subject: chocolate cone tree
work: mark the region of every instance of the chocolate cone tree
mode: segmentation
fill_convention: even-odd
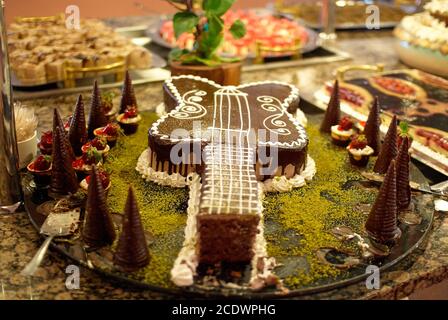
[[[394,115],[387,132],[379,154],[376,162],[374,166],[373,171],[380,174],[383,174],[387,172],[389,165],[392,160],[396,158],[398,152],[397,147],[397,119],[395,115]]]
[[[411,202],[411,191],[409,177],[409,167],[410,159],[408,150],[409,148],[409,137],[403,137],[403,138],[397,158],[396,162],[397,178],[397,203],[399,209],[408,209]]]
[[[134,90],[130,76],[128,71],[126,71],[124,83],[122,89],[122,95],[120,103],[120,108],[119,112],[120,114],[125,112],[128,107],[133,107],[138,108]]]
[[[122,230],[114,255],[114,263],[122,268],[126,271],[131,272],[148,265],[150,257],[144,232],[136,199],[132,187],[129,187],[127,199],[125,207]]]
[[[369,214],[365,227],[369,237],[378,242],[384,244],[390,244],[394,242],[394,240],[400,237],[401,232],[397,225],[397,215],[398,211],[397,206],[396,165],[393,159],[389,167],[383,183],[380,189],[374,204]]]
[[[95,137],[94,132],[95,129],[107,125],[108,121],[107,117],[104,112],[102,104],[100,92],[98,86],[97,81],[95,81],[92,93],[91,101],[91,105],[88,122],[88,136],[91,140]]]
[[[72,161],[75,159],[75,154],[68,140],[68,136],[65,130],[63,122],[61,117],[57,109],[55,108],[54,107],[53,120],[53,133],[57,132],[56,131],[56,128],[61,128],[62,140],[68,145],[67,150]]]
[[[325,115],[323,122],[322,122],[320,130],[323,132],[331,133],[331,126],[338,124],[340,117],[340,106],[339,91],[339,87],[338,80],[335,81],[328,106]]]
[[[380,109],[378,97],[375,97],[374,101],[370,110],[365,126],[364,133],[367,139],[368,144],[374,151],[374,156],[378,155],[380,148],[380,127],[381,123],[380,114]]]
[[[77,177],[72,165],[72,160],[68,151],[68,145],[64,138],[60,127],[56,127],[53,136],[53,149],[52,170],[50,188],[50,193],[55,196],[59,196],[76,193],[79,187]]]
[[[87,139],[87,134],[85,116],[83,99],[81,94],[80,94],[77,101],[71,122],[68,137],[69,135],[69,140],[75,154],[75,155],[80,156],[83,154],[81,149],[82,145],[86,143]]]
[[[114,225],[112,221],[106,201],[106,193],[103,187],[99,176],[97,167],[93,165],[88,191],[85,220],[82,235],[85,243],[91,247],[98,248],[107,245],[111,245],[116,237]]]

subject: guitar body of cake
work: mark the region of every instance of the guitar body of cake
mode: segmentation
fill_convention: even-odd
[[[301,172],[306,164],[308,139],[304,128],[300,126],[287,110],[295,110],[298,106],[298,90],[292,86],[283,83],[271,82],[251,84],[236,87],[232,86],[220,86],[206,79],[192,76],[178,76],[166,81],[164,85],[165,103],[168,114],[157,121],[149,130],[149,163],[154,170],[180,174],[186,176],[193,171],[202,175],[202,185],[196,222],[198,236],[196,246],[198,261],[205,264],[213,264],[221,262],[240,263],[250,262],[254,255],[254,246],[257,234],[262,233],[260,221],[262,210],[259,181],[275,176],[284,175],[291,177]]]

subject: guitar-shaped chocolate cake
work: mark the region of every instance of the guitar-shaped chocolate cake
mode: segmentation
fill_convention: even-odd
[[[203,263],[230,262],[249,262],[254,255],[253,246],[262,209],[259,197],[258,182],[276,175],[284,175],[288,178],[300,173],[306,166],[308,138],[305,130],[287,110],[297,110],[299,99],[298,90],[290,85],[277,82],[265,82],[249,84],[236,87],[230,86],[223,87],[203,78],[192,76],[178,76],[166,81],[164,85],[165,106],[168,113],[153,124],[149,131],[149,164],[155,171],[163,171],[169,174],[178,173],[184,176],[191,172],[196,172],[202,175],[202,186],[197,224],[198,240],[196,248],[199,262]]]

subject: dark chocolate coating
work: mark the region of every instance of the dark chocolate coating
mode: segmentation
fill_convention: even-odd
[[[84,241],[89,247],[96,248],[112,244],[116,237],[114,225],[112,221],[106,201],[106,193],[103,187],[100,179],[98,175],[98,171],[95,165],[94,165],[92,170],[90,183],[89,183],[84,226],[82,232],[82,236]]]
[[[72,160],[68,151],[69,149],[69,145],[63,135],[60,127],[56,127],[55,132],[53,132],[53,151],[52,168],[50,188],[50,193],[54,196],[68,195],[70,193],[75,194],[79,187],[75,171],[72,166]]]
[[[138,205],[132,187],[129,187],[127,199],[124,211],[124,215],[121,234],[118,241],[114,256],[114,264],[119,266],[126,271],[130,272],[135,271],[149,264],[150,257],[144,231],[141,221]]]
[[[398,212],[397,203],[397,196],[396,175],[395,160],[392,160],[384,180],[374,204],[369,214],[365,227],[368,234],[374,240],[383,244],[392,244],[401,234],[401,232],[397,225],[397,216]]]
[[[53,134],[56,130],[56,128],[60,128],[61,130],[62,137],[64,141],[68,140],[68,136],[65,130],[63,122],[59,113],[57,109],[55,108],[54,107],[53,120]],[[69,143],[67,150],[67,151],[69,154],[71,160],[75,160],[75,154],[70,144]]]
[[[95,80],[92,93],[91,101],[91,105],[88,122],[88,138],[91,139],[95,138],[94,130],[100,127],[106,126],[108,122],[108,119],[104,112],[102,104],[101,95],[98,86],[97,81]]]
[[[337,79],[335,81],[328,106],[326,110],[325,115],[320,128],[321,132],[331,133],[331,127],[339,123],[340,117],[340,107],[339,88],[339,84]]]
[[[71,122],[68,137],[69,135],[69,140],[75,154],[76,155],[81,157],[82,153],[81,147],[87,142],[87,133],[85,115],[83,99],[81,94],[80,94],[77,101]]]
[[[128,71],[126,71],[125,76],[125,77],[122,89],[122,96],[120,102],[120,107],[119,112],[120,114],[125,112],[128,107],[133,107],[138,108],[133,86],[132,81],[131,79]]]
[[[382,174],[386,173],[390,164],[390,162],[396,158],[398,152],[397,147],[397,117],[394,115],[391,122],[387,132],[379,154],[376,162],[374,166],[373,171],[377,173]]]
[[[399,209],[408,209],[411,202],[411,192],[409,174],[410,169],[409,168],[410,161],[409,150],[409,137],[403,137],[402,141],[396,162],[397,176],[397,201]]]
[[[365,126],[364,133],[366,137],[368,145],[374,150],[373,156],[377,156],[380,150],[381,145],[380,140],[380,127],[381,123],[380,112],[379,100],[377,95],[374,100],[367,119]]]

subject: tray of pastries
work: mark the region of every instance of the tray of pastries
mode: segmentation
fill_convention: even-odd
[[[71,29],[66,27],[65,20],[62,16],[43,17],[17,18],[15,22],[10,24],[8,31],[8,44],[10,55],[12,85],[18,87],[29,87],[58,82],[65,82],[65,86],[71,86],[76,79],[84,78],[100,74],[123,74],[123,69],[147,69],[152,67],[156,61],[150,51],[133,43],[130,39],[118,33],[101,21],[93,19],[81,19],[79,29]]]
[[[343,112],[361,121],[365,121],[375,97],[377,96],[381,107],[383,124],[382,129],[384,134],[387,128],[385,125],[389,122],[393,115],[397,116],[399,120],[407,123],[409,132],[413,139],[411,153],[413,157],[443,174],[448,175],[448,81],[444,79],[416,69],[385,71],[362,77],[358,77],[346,80],[343,75],[347,71],[354,69],[379,70],[374,66],[346,66],[338,70],[341,106]],[[321,89],[315,93],[315,101],[318,106],[324,108],[326,103],[329,99],[333,84],[329,82]]]

